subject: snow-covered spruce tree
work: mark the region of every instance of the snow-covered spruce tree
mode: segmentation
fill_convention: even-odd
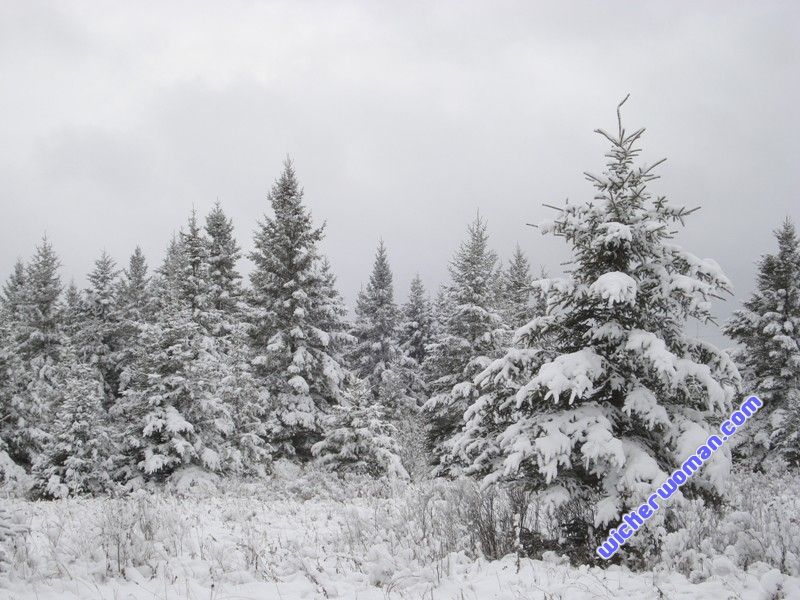
[[[15,291],[15,315],[9,323],[5,356],[5,382],[0,410],[0,435],[8,446],[8,454],[18,463],[28,468],[46,440],[51,406],[57,395],[55,380],[56,369],[60,359],[64,337],[62,329],[60,295],[62,290],[59,273],[60,261],[46,237],[37,248],[34,256],[26,267],[23,286]]]
[[[231,376],[229,363],[212,338],[206,334],[188,306],[174,305],[160,309],[154,322],[141,324],[134,360],[126,372],[126,387],[112,411],[122,425],[123,448],[133,467],[132,473],[138,473],[146,479],[164,480],[181,467],[198,466],[213,472],[239,470],[239,455],[230,443],[234,425],[231,406],[221,394],[221,384]]]
[[[401,319],[399,327],[399,342],[401,351],[418,365],[422,366],[427,356],[427,347],[433,340],[433,308],[427,296],[424,286],[420,277],[416,275],[411,282],[408,300],[403,306],[401,312]]]
[[[197,221],[196,212],[193,208],[187,223],[187,230],[179,232],[181,255],[182,259],[179,263],[178,296],[182,305],[190,310],[193,318],[207,328],[211,325],[209,321],[212,310],[209,294],[210,288],[210,267],[208,259],[208,246],[207,241]]]
[[[80,328],[82,318],[81,311],[84,300],[80,291],[74,281],[75,280],[71,280],[65,291],[62,312],[62,323],[64,333],[69,340],[74,340]]]
[[[73,341],[78,360],[88,363],[96,369],[103,386],[104,395],[103,406],[107,409],[116,399],[119,383],[119,374],[116,361],[116,353],[119,348],[119,340],[120,316],[116,297],[118,272],[115,262],[104,250],[95,263],[94,269],[88,275],[89,286],[85,291],[79,304],[78,323],[74,324]]]
[[[151,280],[153,302],[152,309],[155,313],[168,306],[173,306],[180,301],[180,296],[182,285],[182,280],[185,270],[185,260],[180,235],[173,235],[167,247],[165,255],[161,265],[156,270],[156,276]]]
[[[433,459],[440,473],[454,473],[458,465],[451,448],[452,437],[462,428],[464,411],[476,400],[478,392],[472,379],[502,353],[500,343],[504,333],[501,317],[495,305],[495,295],[492,285],[497,256],[489,248],[486,222],[478,216],[469,226],[467,239],[462,243],[450,265],[451,282],[445,287],[438,303],[440,312],[438,330],[425,362],[425,366],[430,397],[422,407],[428,421],[428,436]]]
[[[147,262],[141,248],[137,246],[130,258],[127,269],[124,269],[118,285],[117,296],[118,310],[121,314],[121,318],[132,321],[139,322],[147,321],[150,317],[152,312],[152,301]]]
[[[185,230],[170,246],[164,263],[152,286],[160,296],[152,322],[137,322],[136,352],[125,371],[123,396],[115,410],[125,424],[124,443],[131,455],[134,468],[147,479],[165,479],[181,468],[193,466],[214,472],[241,471],[241,454],[236,442],[236,403],[249,401],[256,387],[242,382],[238,368],[244,360],[234,352],[232,337],[222,341],[217,335],[222,313],[212,305],[209,294],[210,267],[207,241],[192,210]]]
[[[400,457],[401,449],[397,441],[395,428],[390,421],[391,417],[385,407],[379,402],[374,402],[374,396],[367,382],[351,375],[346,383],[344,396],[340,405],[334,407],[333,421],[324,434],[322,440],[314,444],[311,449],[313,455],[324,465],[338,472],[349,472],[380,476],[384,475],[394,478],[409,479]]]
[[[710,344],[687,337],[683,329],[689,319],[710,320],[710,299],[730,292],[730,283],[713,260],[701,260],[673,243],[674,230],[691,211],[671,206],[661,197],[652,197],[647,188],[656,165],[636,166],[637,143],[645,130],[625,131],[620,122],[617,135],[598,130],[612,145],[603,175],[586,175],[596,189],[594,200],[581,204],[566,203],[554,221],[540,225],[543,232],[563,237],[572,248],[573,264],[566,278],[538,282],[547,293],[548,313],[517,330],[515,346],[475,378],[483,393],[465,415],[468,424],[455,445],[471,463],[469,472],[486,474],[486,482],[518,477],[555,504],[574,509],[561,515],[583,561],[594,558],[591,528],[604,532],[627,510],[639,505],[713,433],[717,418],[728,405],[738,385],[739,374],[727,355]],[[717,490],[729,470],[730,452],[722,449],[683,489]],[[650,528],[629,541],[629,547],[651,545],[660,528]]]
[[[529,261],[518,245],[517,245],[506,269],[502,270],[499,294],[500,296],[499,303],[504,321],[511,332],[529,322],[533,317],[543,313],[538,311],[542,310],[541,302],[536,302],[539,298],[539,294],[535,294],[532,285],[533,279],[531,274]]]
[[[291,162],[287,160],[283,172],[274,184],[268,196],[274,215],[264,217],[255,235],[255,249],[250,256],[256,266],[251,276],[252,289],[251,340],[254,356],[254,373],[270,393],[270,439],[279,454],[309,456],[311,447],[320,437],[328,414],[341,398],[344,373],[337,350],[332,346],[341,334],[327,329],[331,322],[331,281],[327,280],[320,261],[318,245],[323,235],[323,229],[314,227],[309,213],[302,203],[303,196]]]
[[[373,389],[378,389],[382,372],[389,367],[397,348],[398,309],[394,301],[393,278],[385,245],[381,239],[378,245],[372,270],[367,286],[358,293],[355,311],[355,321],[352,334],[357,340],[350,353],[351,364],[355,373],[366,380]]]
[[[800,465],[800,244],[793,224],[787,219],[775,233],[778,243],[778,253],[763,255],[758,264],[757,289],[726,325],[725,332],[742,346],[736,357],[744,376],[747,392],[757,395],[765,401],[764,408],[748,426],[746,434],[752,442],[741,446],[750,453],[749,459],[754,467],[760,467],[767,451],[780,454],[790,465]]]
[[[414,363],[400,351],[398,335],[399,313],[394,301],[393,278],[385,245],[380,240],[368,285],[358,295],[355,313],[356,317],[352,333],[356,341],[349,357],[355,373],[366,380],[375,400],[394,413],[413,406],[417,402],[408,393],[419,378],[414,368]]]
[[[2,294],[0,294],[0,333],[8,332],[12,322],[19,320],[20,309],[23,299],[23,295],[26,278],[26,268],[23,260],[17,260],[14,266],[11,274],[2,289]]]
[[[209,266],[208,279],[209,288],[207,294],[212,307],[217,310],[231,316],[237,314],[239,309],[239,303],[242,297],[241,277],[237,268],[237,263],[241,255],[241,251],[235,239],[232,221],[226,216],[218,202],[207,216],[205,227],[208,262]]]
[[[107,413],[103,407],[106,396],[98,370],[91,365],[83,362],[68,348],[58,369],[59,398],[54,410],[54,417],[49,437],[41,451],[36,457],[32,469],[34,495],[41,498],[59,498],[78,495],[94,495],[110,491],[112,484],[111,475],[116,457],[116,450]]]
[[[121,276],[118,281],[116,293],[117,304],[116,308],[119,318],[117,333],[118,347],[113,357],[116,370],[119,374],[119,396],[128,386],[131,370],[138,353],[138,344],[142,325],[153,320],[155,305],[146,259],[140,247],[137,246]]]

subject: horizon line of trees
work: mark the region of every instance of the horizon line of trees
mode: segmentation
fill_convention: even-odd
[[[671,242],[691,212],[648,192],[659,162],[641,166],[639,142],[645,130],[626,131],[618,112],[617,131],[596,130],[610,145],[601,175],[585,174],[595,191],[591,202],[565,204],[540,231],[565,239],[573,258],[563,278],[533,277],[529,260],[518,247],[505,265],[491,248],[486,221],[477,216],[450,262],[450,278],[431,300],[418,276],[412,280],[407,303],[396,304],[388,248],[379,242],[368,284],[359,292],[353,319],[349,320],[328,260],[319,249],[325,227],[315,227],[290,160],[268,194],[271,212],[259,221],[250,258],[255,267],[246,286],[236,266],[242,257],[230,220],[218,203],[201,223],[194,210],[153,273],[138,247],[123,270],[104,251],[94,264],[85,290],[61,286],[58,256],[45,238],[27,263],[18,260],[0,298],[0,482],[24,470],[33,481],[32,494],[43,499],[101,493],[205,473],[264,476],[277,458],[319,462],[332,469],[404,478],[428,475],[479,477],[484,483],[510,482],[537,493],[562,528],[562,537],[592,561],[594,545],[618,517],[637,504],[706,438],[738,393],[757,393],[766,406],[748,426],[748,438],[733,451],[751,468],[759,468],[768,450],[795,467],[800,461],[800,252],[793,224],[787,219],[776,233],[779,253],[760,258],[757,290],[723,329],[740,346],[732,355],[686,333],[689,320],[711,321],[711,300],[731,294],[731,283],[713,260],[699,258]],[[732,458],[727,448],[711,461],[682,494],[718,501]],[[632,555],[646,556],[674,526],[674,516],[665,510],[659,525],[633,540]]]

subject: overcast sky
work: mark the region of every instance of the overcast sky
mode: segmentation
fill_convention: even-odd
[[[679,204],[702,207],[678,239],[689,251],[718,260],[734,283],[739,299],[752,290],[755,258],[775,245],[770,233],[786,215],[800,221],[800,153],[798,112],[800,4],[793,2],[373,2],[45,2],[0,0],[0,275],[4,280],[17,257],[27,258],[45,231],[62,258],[64,279],[80,282],[103,247],[122,264],[138,243],[156,266],[171,234],[181,226],[193,205],[203,214],[218,198],[235,223],[242,246],[249,251],[256,220],[269,209],[264,198],[287,153],[293,157],[315,220],[328,222],[325,245],[349,302],[366,279],[379,236],[387,242],[400,298],[417,270],[431,289],[445,279],[447,263],[477,209],[487,218],[494,247],[505,259],[518,241],[533,260],[557,274],[564,244],[524,225],[551,216],[540,204],[589,199],[593,192],[581,172],[601,170],[606,144],[592,129],[614,126],[616,102],[630,91],[624,115],[629,127],[645,126],[644,158],[668,158],[655,189]],[[738,300],[719,308],[723,318]]]

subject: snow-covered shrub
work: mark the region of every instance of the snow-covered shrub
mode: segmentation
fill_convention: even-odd
[[[664,537],[660,564],[684,574],[694,581],[702,581],[717,573],[720,567],[719,557],[724,557],[739,569],[748,570],[759,564],[764,564],[790,575],[800,575],[800,481],[795,477],[788,478],[776,473],[767,474],[742,472],[734,475],[728,488],[729,504],[718,510],[696,501],[687,502],[675,516],[678,528]]]

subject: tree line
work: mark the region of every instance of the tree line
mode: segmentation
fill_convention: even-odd
[[[732,285],[715,261],[696,257],[673,242],[691,212],[649,192],[659,162],[643,164],[639,158],[643,129],[625,130],[618,110],[617,131],[596,130],[610,144],[602,174],[585,174],[595,193],[589,201],[554,207],[555,217],[538,228],[567,242],[573,257],[563,277],[535,276],[519,246],[505,265],[491,248],[486,221],[477,216],[449,264],[449,279],[431,299],[418,276],[413,280],[406,304],[396,304],[388,248],[380,242],[368,282],[358,295],[353,319],[349,319],[328,260],[319,249],[325,228],[314,225],[292,164],[288,160],[268,195],[271,212],[259,221],[250,258],[254,266],[247,286],[236,268],[242,256],[231,222],[218,203],[202,223],[194,210],[152,274],[138,247],[123,270],[104,252],[89,273],[87,289],[62,288],[58,256],[45,238],[27,263],[18,261],[3,288],[0,304],[0,443],[2,476],[12,478],[15,468],[30,473],[34,497],[53,498],[134,488],[192,472],[264,476],[275,459],[316,460],[332,469],[406,478],[427,474],[479,477],[484,483],[513,482],[541,495],[569,539],[588,547],[622,514],[637,505],[705,438],[741,393],[758,393],[766,403],[735,452],[745,464],[758,469],[767,451],[794,467],[800,460],[800,253],[793,225],[787,220],[777,232],[778,252],[760,258],[757,290],[723,329],[738,345],[732,353],[686,334],[689,321],[712,322],[711,300],[732,295]],[[718,501],[731,456],[723,451],[683,493]],[[633,543],[646,554],[674,524],[666,511],[661,523]]]

